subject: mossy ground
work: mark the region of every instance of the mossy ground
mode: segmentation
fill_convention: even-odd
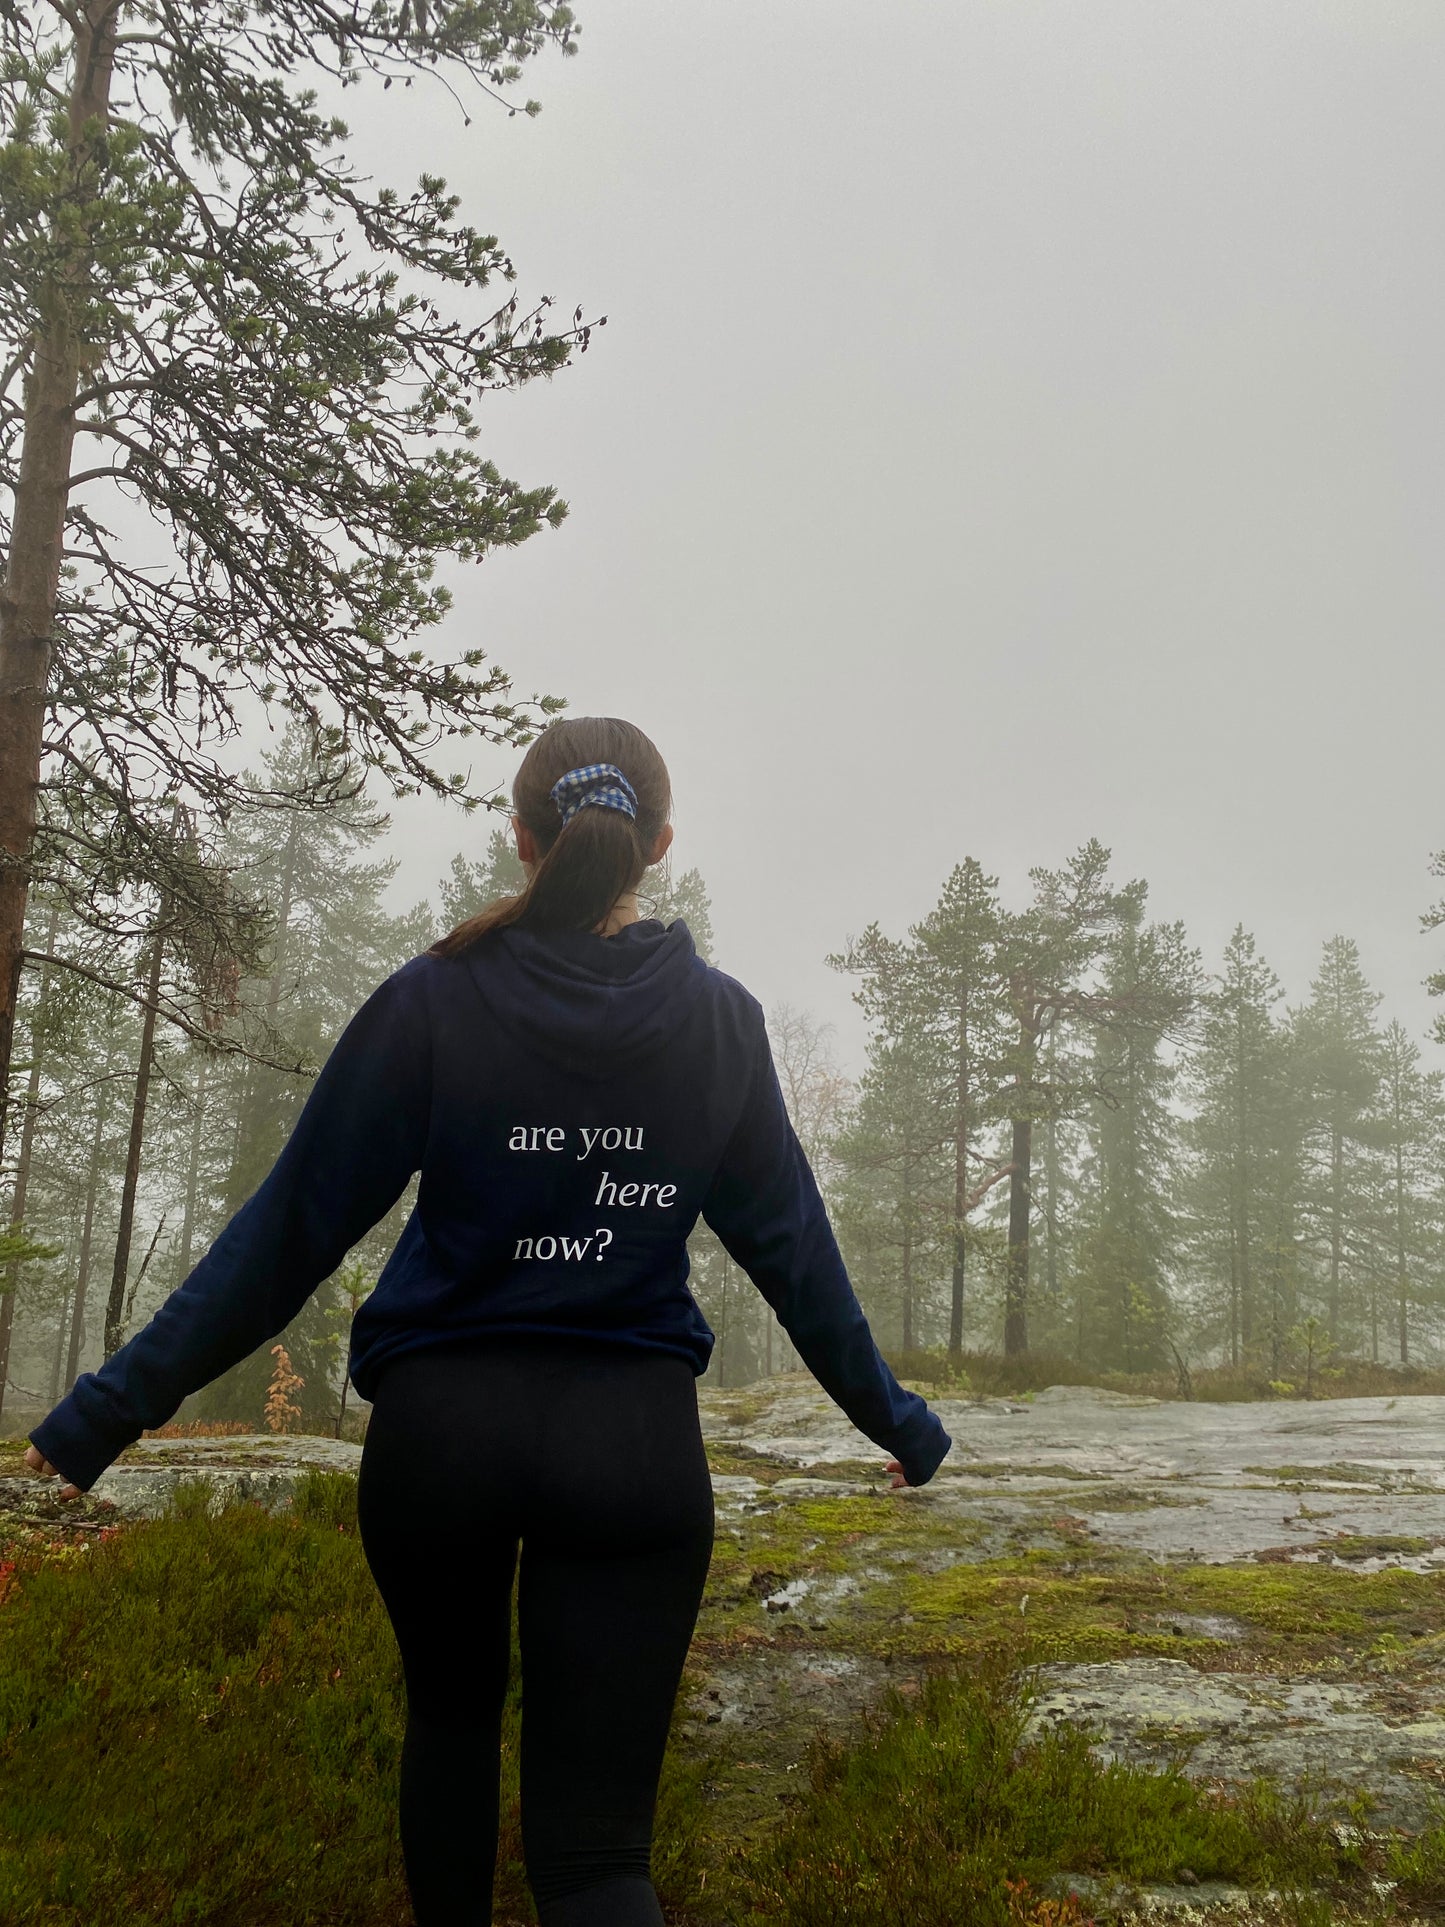
[[[1126,1895],[1131,1883],[1214,1877],[1295,1895],[1256,1916],[1300,1923],[1445,1918],[1445,1831],[1394,1844],[1333,1830],[1329,1808],[1261,1784],[1237,1794],[1195,1785],[1176,1772],[1100,1767],[1077,1731],[1022,1743],[1019,1719],[1035,1664],[1163,1655],[1206,1669],[1387,1678],[1432,1671],[1445,1657],[1445,1577],[1314,1564],[1161,1565],[1094,1541],[1084,1515],[1121,1496],[1095,1480],[1030,1495],[1030,1517],[1002,1530],[879,1480],[876,1461],[826,1468],[828,1477],[877,1487],[821,1496],[778,1485],[800,1467],[721,1443],[709,1449],[715,1473],[747,1471],[761,1489],[740,1507],[720,1503],[713,1562],[674,1723],[657,1815],[653,1871],[672,1927],[890,1927],[903,1918],[920,1927],[1060,1927],[1089,1915],[1046,1891],[1058,1873],[1086,1874]],[[191,1487],[166,1519],[97,1531],[107,1512],[88,1498],[63,1507],[46,1492],[0,1520],[0,1920],[22,1927],[142,1927],[194,1917],[221,1927],[402,1927],[410,1920],[396,1835],[395,1782],[405,1713],[398,1659],[356,1535],[352,1476],[309,1473],[289,1515],[237,1504],[212,1517]],[[783,1692],[756,1724],[708,1723],[708,1683],[733,1668],[776,1676],[819,1669],[831,1718]],[[515,1662],[504,1728],[502,1834],[495,1894],[498,1926],[535,1920],[522,1871],[516,1771],[520,1687]],[[1235,1624],[1231,1639],[1202,1638],[1194,1627],[1208,1617]],[[776,1595],[797,1580],[817,1582],[785,1611]],[[23,1441],[0,1465],[18,1472]],[[1379,1898],[1370,1878],[1397,1883]]]

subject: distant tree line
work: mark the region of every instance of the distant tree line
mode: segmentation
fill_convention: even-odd
[[[879,1341],[892,1352],[1050,1349],[1102,1370],[1141,1371],[1212,1360],[1284,1377],[1306,1348],[1414,1364],[1436,1355],[1445,1323],[1445,1080],[1398,1021],[1384,1022],[1350,939],[1330,937],[1306,999],[1292,1008],[1250,933],[1238,928],[1211,972],[1180,926],[1149,920],[1145,884],[1112,880],[1109,852],[1091,841],[1060,868],[1033,870],[1028,903],[1012,909],[974,858],[955,867],[931,911],[900,937],[872,925],[829,961],[852,978],[870,1029],[865,1067],[855,1084],[838,1069],[826,1027],[785,1004],[768,1013],[778,1076]],[[375,854],[389,819],[367,799],[358,768],[295,722],[243,784],[272,807],[242,806],[208,838],[177,814],[153,889],[95,911],[74,891],[32,892],[9,1099],[9,1227],[0,1246],[0,1391],[48,1404],[141,1327],[269,1171],[332,1044],[376,982],[523,877],[508,833],[496,826],[475,854],[457,854],[429,897],[400,912],[386,908],[397,865]],[[306,1427],[341,1427],[348,1329],[415,1201],[413,1187],[281,1333]],[[785,1332],[719,1242],[701,1225],[691,1239],[692,1288],[718,1338],[709,1370],[729,1384],[799,1364]],[[185,1403],[180,1418],[261,1421],[274,1363],[268,1344]],[[715,950],[708,894],[698,871],[644,880],[644,913],[685,917],[705,957]],[[1420,919],[1428,930],[1445,925],[1445,903]]]
[[[1438,1345],[1445,1313],[1445,1087],[1399,1021],[1383,1022],[1353,941],[1340,934],[1325,941],[1308,997],[1295,1007],[1243,926],[1210,972],[1180,925],[1148,921],[1144,883],[1111,884],[1108,852],[1091,841],[1060,870],[1034,870],[1030,904],[1012,911],[975,859],[956,867],[931,912],[899,939],[871,926],[831,962],[854,975],[871,1030],[866,1071],[835,1143],[835,1209],[859,1290],[888,1342],[901,1347],[1049,1348],[1101,1369],[1140,1371],[1182,1364],[1186,1354],[1283,1378],[1304,1345],[1383,1362],[1417,1363]],[[1445,923],[1445,904],[1421,919],[1428,929]]]

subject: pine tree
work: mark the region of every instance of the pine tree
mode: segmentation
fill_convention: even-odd
[[[1100,1090],[1088,1057],[1069,1048],[1071,1034],[1082,1028],[1139,1026],[1162,1037],[1187,1020],[1195,996],[1189,970],[1162,971],[1118,989],[1100,979],[1121,928],[1141,917],[1148,888],[1139,880],[1117,889],[1108,880],[1109,851],[1091,839],[1060,870],[1033,869],[1034,901],[1025,911],[1003,917],[1000,954],[1013,1038],[1004,1060],[1009,1082],[1002,1099],[1011,1124],[1007,1274],[1005,1279],[1004,1350],[1009,1356],[1028,1351],[1031,1298],[1031,1237],[1034,1212],[1033,1145],[1035,1124],[1050,1117],[1075,1116]]]
[[[545,301],[523,314],[514,295],[468,327],[443,316],[426,285],[395,294],[399,272],[471,292],[515,271],[496,239],[455,223],[456,197],[426,172],[411,195],[366,188],[331,152],[349,131],[294,80],[319,65],[350,86],[377,69],[410,85],[445,61],[503,98],[526,60],[548,44],[575,47],[573,14],[561,0],[527,0],[396,10],[317,0],[301,12],[188,0],[158,8],[120,1],[88,8],[0,6],[0,231],[6,236],[5,351],[0,416],[0,495],[13,497],[0,602],[0,1094],[6,1093],[29,887],[82,883],[89,866],[71,843],[34,841],[42,784],[60,790],[70,816],[138,824],[166,798],[222,818],[240,798],[219,753],[253,697],[307,719],[401,791],[425,789],[475,803],[470,774],[436,767],[433,745],[465,735],[521,743],[555,703],[510,701],[510,680],[474,648],[445,661],[406,645],[447,611],[450,593],[430,583],[440,554],[474,560],[561,521],[566,509],[550,487],[520,489],[471,449],[428,447],[439,431],[476,437],[472,406],[484,393],[557,371],[590,336],[579,309],[569,330],[548,332]],[[177,569],[118,554],[95,483],[123,482],[172,538]],[[258,189],[233,204],[225,179],[234,170]],[[367,254],[351,263],[337,237],[362,233]],[[99,459],[77,468],[77,445]]]
[[[1380,1153],[1375,1200],[1376,1231],[1373,1247],[1382,1260],[1372,1275],[1382,1282],[1391,1304],[1400,1365],[1409,1365],[1417,1324],[1427,1312],[1438,1315],[1441,1303],[1442,1225],[1441,1172],[1445,1147],[1445,1073],[1421,1069],[1421,1051],[1398,1021],[1389,1023],[1381,1040],[1375,1139]],[[1372,1355],[1378,1357],[1380,1314],[1377,1292],[1371,1291]]]
[[[526,885],[526,872],[516,852],[515,842],[510,830],[493,826],[483,857],[479,861],[459,852],[454,856],[448,875],[441,880],[439,890],[441,921],[444,931],[450,931],[501,898],[519,895]]]
[[[1102,988],[1111,1015],[1092,1027],[1090,1137],[1096,1176],[1090,1191],[1096,1202],[1084,1239],[1078,1280],[1080,1355],[1092,1362],[1134,1371],[1157,1367],[1166,1361],[1170,1319],[1170,1282],[1177,1264],[1178,1227],[1172,1202],[1178,1179],[1177,1119],[1170,1102],[1177,1070],[1164,1053],[1168,1012],[1176,1000],[1195,995],[1199,958],[1187,945],[1182,925],[1143,925],[1141,902],[1131,900],[1110,953]]]
[[[233,1119],[223,1158],[209,1167],[221,1190],[197,1198],[194,1219],[198,1247],[256,1191],[276,1160],[321,1064],[352,1015],[378,983],[431,939],[432,913],[426,905],[398,917],[387,913],[382,898],[397,869],[396,859],[370,860],[366,853],[385,835],[390,819],[367,799],[360,769],[343,758],[317,755],[304,728],[290,727],[248,784],[269,789],[275,806],[267,812],[237,811],[227,853],[276,907],[272,939],[257,975],[243,984],[241,1029],[279,1054],[273,1061],[229,1060],[212,1066],[207,1089],[215,1088],[217,1110]],[[344,1298],[339,1276],[323,1282],[279,1338],[304,1386],[301,1396],[308,1423],[333,1419],[336,1408],[334,1318]],[[272,1362],[263,1348],[187,1400],[184,1416],[259,1419]],[[411,1207],[414,1184],[351,1257],[376,1276]],[[289,810],[285,804],[300,786],[327,784],[333,801],[327,813]],[[286,1055],[299,1065],[293,1073],[279,1066]]]
[[[1445,898],[1430,908],[1421,918],[1422,929],[1428,933],[1445,926]],[[1431,996],[1445,996],[1445,969],[1431,974],[1426,980],[1426,988]],[[1431,874],[1437,877],[1445,877],[1445,849],[1431,856],[1429,868]],[[1435,1019],[1431,1034],[1435,1042],[1445,1043],[1445,1013]]]
[[[1198,1050],[1189,1067],[1196,1112],[1185,1132],[1192,1150],[1192,1243],[1197,1270],[1212,1292],[1214,1328],[1235,1367],[1266,1359],[1275,1378],[1283,1372],[1289,1334],[1298,1321],[1298,1250],[1296,1226],[1303,1111],[1289,1037],[1273,1013],[1284,994],[1278,978],[1257,952],[1254,937],[1237,926],[1226,949],[1222,967],[1203,998]]]
[[[991,1125],[995,1119],[1004,1048],[1003,978],[1000,957],[1002,926],[996,881],[971,857],[953,869],[934,909],[910,934],[917,951],[916,988],[940,1086],[937,1102],[953,1184],[946,1228],[950,1249],[949,1352],[957,1361],[963,1345],[969,1214],[993,1186],[1011,1172],[995,1153]]]
[[[1339,935],[1325,943],[1320,970],[1311,986],[1311,1001],[1292,1015],[1296,1067],[1303,1081],[1308,1122],[1304,1135],[1305,1180],[1302,1195],[1302,1229],[1323,1281],[1324,1315],[1329,1338],[1336,1345],[1362,1336],[1374,1267],[1370,1197],[1370,1164],[1377,1135],[1374,1118],[1382,1071],[1380,1044],[1373,1017],[1381,998],[1365,981],[1354,942]]]
[[[938,1206],[944,1178],[926,1039],[904,1019],[872,1042],[855,1106],[833,1149],[844,1176],[837,1190],[839,1227],[851,1248],[855,1242],[869,1250],[869,1299],[857,1294],[873,1320],[888,1312],[888,1323],[905,1353],[931,1341],[924,1331],[933,1324],[936,1273],[946,1248],[940,1236],[943,1222]]]

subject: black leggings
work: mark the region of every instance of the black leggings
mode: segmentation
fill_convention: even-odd
[[[650,1872],[653,1814],[670,1719],[709,1569],[714,1529],[713,1491],[698,1418],[694,1371],[686,1358],[594,1341],[501,1334],[482,1342],[421,1348],[392,1360],[379,1382],[362,1453],[358,1497],[361,1542],[399,1643],[409,1714],[400,1766],[400,1834],[417,1927],[489,1927],[498,1841],[501,1719],[509,1668],[512,1587],[521,1548],[517,1606],[523,1700],[520,1765],[522,1852],[541,1927],[663,1927]]]

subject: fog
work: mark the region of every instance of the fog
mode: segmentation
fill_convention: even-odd
[[[972,852],[1021,900],[1028,870],[1097,835],[1213,958],[1240,919],[1299,999],[1327,935],[1349,933],[1389,1007],[1418,1031],[1426,1021],[1428,854],[1445,842],[1434,751],[1442,688],[1441,178],[1445,176],[1445,19],[1434,5],[895,4],[848,5],[584,10],[581,54],[532,63],[536,120],[434,88],[337,94],[359,169],[404,187],[421,167],[444,174],[468,219],[509,247],[523,300],[543,292],[608,324],[560,376],[484,404],[478,444],[522,484],[554,483],[572,506],[563,528],[444,576],[457,597],[439,646],[483,642],[517,682],[644,725],[675,771],[679,866],[698,865],[712,892],[721,961],[768,1002],[785,997],[835,1021],[854,1064],[863,1032],[825,955],[875,916],[895,930],[928,909],[950,865]],[[397,902],[433,888],[438,857],[486,828],[428,799],[396,811]],[[486,783],[509,781],[517,755],[492,751],[473,766]]]

